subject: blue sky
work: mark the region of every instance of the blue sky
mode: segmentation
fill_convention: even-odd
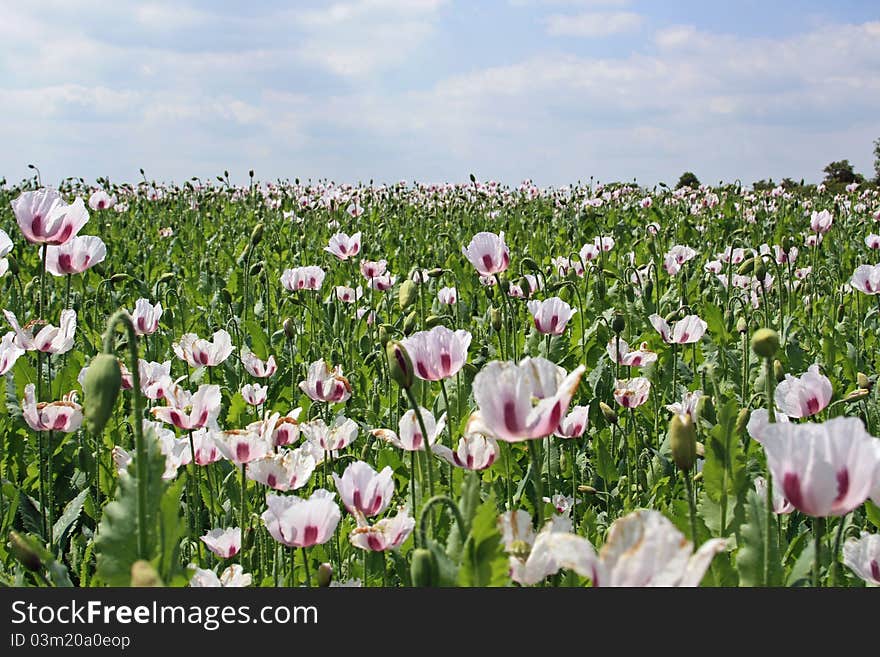
[[[790,177],[818,181],[825,163],[846,157],[864,174],[872,171],[872,142],[880,133],[880,4],[871,1],[683,2],[608,0],[339,0],[335,2],[284,2],[43,0],[29,4],[4,0],[0,27],[0,176],[16,181],[28,175],[27,163],[38,164],[46,182],[74,176],[136,180],[142,166],[151,179],[180,182],[192,176],[213,177],[227,168],[235,181],[244,182],[250,168],[262,179],[329,177],[339,181],[462,181],[471,173],[512,183],[528,177],[545,186],[589,179],[674,182],[683,170],[692,169],[705,182]]]

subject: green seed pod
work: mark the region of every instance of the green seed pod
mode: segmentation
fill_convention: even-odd
[[[738,274],[742,276],[748,275],[752,273],[755,267],[758,257],[754,257],[746,260],[741,264],[737,271]]]
[[[857,372],[857,383],[859,388],[867,390],[871,390],[873,383],[868,376],[861,372]]]
[[[403,331],[405,335],[410,335],[417,327],[417,323],[418,317],[416,311],[413,311],[405,317],[403,325]]]
[[[694,424],[690,416],[675,413],[670,421],[669,430],[670,446],[673,460],[677,467],[686,472],[691,471],[696,459],[696,432]]]
[[[707,395],[702,395],[698,401],[696,408],[696,414],[697,418],[704,419],[715,425],[716,419],[714,403],[711,396]]]
[[[82,386],[85,397],[85,404],[84,415],[89,431],[94,435],[100,435],[113,412],[122,382],[121,370],[117,358],[111,354],[100,353],[93,358],[89,365],[83,380]]]
[[[131,587],[163,587],[164,585],[159,575],[153,566],[147,560],[137,560],[132,564],[131,571]]]
[[[405,310],[418,300],[418,289],[416,284],[410,279],[406,279],[401,285],[399,289],[398,298],[399,306],[401,310]]]
[[[773,364],[774,372],[774,376],[777,382],[777,383],[783,381],[785,377],[785,373],[784,369],[780,360],[775,359]]]
[[[319,587],[329,587],[333,577],[333,571],[331,563],[324,562],[319,565],[317,579]]]
[[[377,337],[379,342],[383,347],[386,346],[390,338],[390,334],[385,325],[380,325],[378,329],[378,333]]]
[[[502,327],[502,315],[499,309],[494,307],[490,307],[489,314],[490,321],[492,328],[496,331],[500,331]]]
[[[751,340],[751,349],[759,356],[765,358],[772,358],[778,350],[780,345],[779,337],[776,331],[766,328],[761,328],[754,333]]]
[[[599,405],[601,411],[605,419],[611,424],[617,425],[618,421],[618,417],[617,414],[610,406],[603,402],[600,402]]]
[[[438,569],[435,558],[431,552],[424,548],[413,549],[411,568],[411,578],[413,586],[418,587],[432,587],[438,585]]]
[[[753,274],[755,278],[763,281],[766,275],[767,271],[766,265],[762,256],[756,256],[754,265]]]
[[[626,324],[625,319],[623,315],[618,313],[617,315],[616,313],[612,322],[612,329],[615,333],[619,335],[625,330]]]
[[[296,330],[294,320],[290,317],[286,317],[282,325],[285,336],[289,339],[293,339],[296,334]]]
[[[34,572],[38,571],[43,567],[37,549],[33,546],[30,538],[19,533],[13,530],[9,534],[10,548],[12,553],[15,557],[26,569]]]
[[[426,317],[425,322],[427,328],[432,328],[443,323],[444,318],[440,316],[432,314]]]
[[[747,408],[742,408],[738,413],[735,425],[735,431],[737,435],[742,435],[746,432],[748,420],[749,420],[751,411]]]
[[[257,246],[261,240],[263,236],[264,228],[264,224],[261,222],[256,224],[251,234],[250,241],[251,248]]]
[[[745,333],[748,329],[748,323],[746,319],[742,317],[738,317],[736,324],[736,329],[740,334]]]
[[[400,386],[405,389],[409,389],[413,385],[414,369],[410,357],[398,340],[390,340],[386,346],[386,351],[388,358],[391,378]]]

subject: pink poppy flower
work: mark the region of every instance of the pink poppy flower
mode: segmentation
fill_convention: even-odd
[[[216,426],[216,420],[220,411],[221,396],[219,385],[208,385],[204,384],[199,386],[197,392],[193,394],[178,386],[174,387],[165,398],[168,405],[151,409],[153,416],[162,421],[173,425],[182,430],[189,430]]]
[[[38,432],[47,431],[57,431],[66,433],[75,431],[81,426],[83,419],[82,407],[76,401],[76,392],[70,392],[59,401],[51,402],[37,402],[35,395],[35,384],[27,384],[24,391],[25,396],[21,402],[22,414],[26,422],[31,429]]]
[[[268,390],[268,386],[264,386],[259,384],[253,384],[249,383],[242,387],[240,392],[246,403],[252,406],[260,406],[266,402]]]
[[[461,436],[455,451],[444,445],[438,444],[432,446],[433,453],[454,466],[470,470],[479,471],[489,468],[495,461],[499,453],[499,449],[495,438],[478,433],[472,432]]]
[[[220,329],[213,334],[211,341],[199,338],[195,333],[186,333],[176,342],[172,343],[172,349],[177,356],[193,367],[210,367],[219,365],[226,360],[233,350],[231,337],[227,331]]]
[[[562,438],[578,438],[582,436],[586,430],[589,424],[589,405],[585,406],[578,405],[571,408],[567,416],[561,420],[558,427],[554,433],[555,436]]]
[[[310,290],[320,290],[326,273],[319,266],[303,266],[305,267],[289,268],[284,270],[281,277],[281,282],[284,288],[289,291]]]
[[[648,399],[651,388],[650,380],[644,377],[636,377],[630,379],[616,380],[613,395],[616,402],[624,408],[635,408],[645,403]]]
[[[357,527],[349,534],[349,539],[352,545],[360,549],[372,551],[385,551],[399,548],[405,542],[412,532],[415,526],[415,520],[409,513],[406,507],[399,509],[393,517],[383,519],[370,526],[361,515],[357,515]]]
[[[632,367],[643,367],[649,364],[657,361],[658,357],[656,353],[648,349],[648,342],[642,342],[638,350],[630,351],[628,343],[621,338],[619,342],[620,348],[620,353],[617,352],[617,342],[616,338],[612,338],[606,347],[607,352],[612,361],[616,360],[621,365]]]
[[[371,517],[383,513],[388,506],[394,494],[393,470],[387,465],[379,474],[368,464],[362,461],[356,461],[345,468],[342,477],[333,472],[333,477],[337,490],[346,509],[352,514],[360,513],[367,517]]]
[[[693,343],[699,341],[705,333],[707,328],[706,322],[695,315],[689,315],[676,322],[673,329],[659,314],[652,314],[649,318],[649,320],[665,342],[672,344],[684,344]]]
[[[449,378],[458,373],[467,360],[467,353],[472,337],[468,331],[461,330],[454,331],[440,324],[427,331],[420,331],[400,341],[412,361],[415,375],[422,380],[436,381]]]
[[[16,335],[15,341],[17,346],[27,351],[38,351],[58,355],[70,351],[74,344],[74,337],[77,324],[76,313],[73,309],[66,309],[61,312],[58,327],[46,323],[41,330],[34,337],[33,332],[34,325],[27,325],[23,328],[19,326],[16,316],[8,310],[2,311]]]
[[[241,530],[238,526],[225,529],[212,529],[200,538],[209,550],[221,558],[232,558],[241,550]]]
[[[78,198],[70,206],[63,202],[56,190],[48,188],[39,190],[24,192],[11,204],[18,225],[26,239],[31,243],[60,246],[76,236],[80,229],[88,222],[89,216],[82,199]]]
[[[116,203],[117,199],[115,195],[111,196],[103,190],[96,190],[89,198],[88,204],[91,209],[95,211],[112,208]]]
[[[479,232],[472,239],[468,246],[462,248],[462,252],[480,275],[488,276],[503,272],[508,268],[510,261],[509,249],[504,240],[504,232],[496,234],[489,232]]]
[[[870,265],[860,265],[854,272],[850,282],[851,286],[865,294],[874,295],[880,292],[880,264],[872,266]]]
[[[158,329],[160,319],[163,313],[163,311],[160,301],[153,305],[146,298],[139,298],[136,302],[134,312],[130,315],[134,325],[136,334],[141,336],[154,334]]]
[[[299,388],[313,401],[321,401],[333,403],[343,402],[351,398],[351,387],[349,381],[342,374],[341,366],[337,365],[331,369],[322,358],[310,364],[306,380],[299,382]]]
[[[247,347],[243,347],[241,351],[241,361],[246,371],[252,376],[259,378],[270,378],[277,370],[277,364],[274,357],[271,354],[265,362],[260,359],[252,352]]]
[[[820,373],[818,365],[811,365],[805,374],[798,378],[786,373],[784,380],[778,383],[775,392],[775,402],[777,407],[789,417],[802,418],[817,414],[828,406],[833,395],[832,385],[829,379]]]
[[[561,335],[564,331],[568,322],[577,311],[559,297],[552,297],[543,301],[535,300],[528,301],[527,308],[532,316],[535,327],[541,334]]]
[[[341,513],[334,500],[335,495],[324,489],[316,489],[308,499],[290,495],[284,496],[273,494],[266,494],[267,510],[260,516],[273,539],[289,547],[305,548],[325,543],[332,538],[341,517]]]
[[[300,426],[298,419],[302,409],[296,408],[284,416],[279,417],[274,428],[271,441],[273,446],[278,447],[292,444],[298,440],[300,436]]]
[[[376,278],[381,276],[386,273],[387,267],[387,262],[384,258],[380,260],[376,261],[361,260],[359,268],[361,273],[366,279]]]
[[[101,238],[94,236],[75,236],[60,246],[52,246],[40,247],[46,249],[46,270],[56,277],[81,273],[106,259],[106,247]]]
[[[811,214],[810,227],[813,232],[822,234],[829,231],[833,223],[833,217],[828,210],[823,210],[816,212],[814,210]]]
[[[155,400],[164,398],[171,393],[176,384],[171,378],[170,373],[171,365],[171,361],[166,361],[162,363],[144,361],[144,359],[139,359],[139,375],[141,388],[141,392],[149,399]]]
[[[247,475],[250,479],[279,491],[296,490],[306,485],[314,472],[316,465],[316,460],[313,454],[305,449],[299,448],[294,450],[284,449],[275,454],[269,454],[248,464]]]
[[[3,375],[11,369],[19,357],[25,353],[25,350],[18,346],[15,341],[15,332],[7,332],[0,342],[0,375]]]
[[[843,547],[844,562],[853,572],[867,583],[876,586],[880,586],[880,534],[872,534],[862,531],[859,539],[851,538],[847,540]]]
[[[457,291],[455,287],[443,287],[438,292],[438,299],[441,304],[448,305],[455,305],[457,302]]]
[[[557,429],[560,421],[564,416],[586,367],[580,365],[567,376],[564,369],[543,358],[525,358],[520,363],[493,361],[486,365],[476,376],[473,382],[473,393],[478,409],[468,420],[467,431],[479,433],[509,442],[513,442],[549,436]]]
[[[267,441],[255,430],[249,428],[218,431],[213,431],[212,437],[220,453],[233,464],[239,467],[255,460],[263,458],[270,453],[271,448]]]
[[[361,232],[358,232],[351,236],[344,233],[338,233],[332,236],[327,247],[323,249],[341,260],[346,260],[360,253],[361,245]]]
[[[446,424],[446,413],[442,415],[439,420],[435,420],[433,414],[426,409],[420,408],[422,417],[428,436],[423,435],[414,410],[410,409],[402,415],[399,421],[399,433],[386,429],[374,429],[371,434],[384,440],[405,451],[424,451],[426,440],[432,447],[442,434]]]

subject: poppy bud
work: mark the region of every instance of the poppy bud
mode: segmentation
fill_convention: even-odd
[[[748,323],[746,319],[742,317],[738,317],[736,324],[736,329],[740,334],[745,333],[748,329]]]
[[[644,295],[649,299],[651,298],[653,291],[653,280],[648,280],[643,287],[644,291]]]
[[[251,247],[255,247],[261,240],[263,235],[264,229],[264,224],[261,222],[256,224],[251,234],[250,241]]]
[[[444,273],[444,269],[440,268],[433,268],[427,271],[428,277],[433,278],[438,278]]]
[[[36,278],[32,278],[24,287],[23,292],[24,296],[29,297],[36,283],[40,279]]]
[[[131,571],[131,587],[163,587],[162,581],[154,567],[147,560],[137,560],[132,564]]]
[[[14,276],[17,276],[19,273],[19,267],[16,259],[11,253],[5,257],[8,263],[10,273]]]
[[[416,311],[413,311],[405,317],[403,325],[403,331],[405,335],[409,335],[415,330],[417,323],[417,319],[418,319]]]
[[[122,273],[113,274],[109,279],[109,282],[112,284],[123,282],[131,278],[128,274]]]
[[[741,264],[737,271],[738,275],[743,276],[751,274],[755,268],[757,257],[753,257],[746,260]]]
[[[42,565],[38,552],[31,543],[31,539],[15,531],[10,531],[9,538],[11,551],[18,561],[28,570],[33,571],[37,571],[41,569]]]
[[[785,377],[784,369],[781,362],[777,359],[775,359],[773,364],[774,370],[774,375],[777,382],[783,381]]]
[[[332,580],[333,574],[332,564],[325,562],[319,565],[317,578],[319,587],[329,587]]]
[[[677,467],[686,472],[692,468],[696,459],[696,431],[690,415],[675,413],[670,421],[669,430],[670,446],[673,460]]]
[[[289,339],[293,339],[295,336],[295,324],[293,318],[288,317],[282,322],[283,329],[285,336]]]
[[[258,261],[253,264],[250,268],[249,272],[251,276],[256,276],[261,272],[263,268],[265,263],[262,261]]]
[[[85,404],[84,415],[89,431],[95,435],[100,435],[111,416],[122,384],[121,370],[117,358],[111,354],[100,353],[91,360],[83,380],[82,386],[85,397]]]
[[[437,585],[437,565],[433,555],[430,551],[424,548],[413,549],[411,568],[411,578],[413,586],[418,587],[429,587]]]
[[[496,331],[500,331],[502,326],[502,316],[500,310],[494,307],[490,307],[489,315],[492,328]]]
[[[756,256],[755,259],[753,274],[756,279],[762,280],[765,278],[767,271],[766,265],[763,258],[759,256]]]
[[[614,318],[612,322],[612,328],[614,332],[618,335],[622,333],[625,329],[626,324],[624,316],[621,314],[615,314]]]
[[[391,378],[400,386],[405,389],[409,389],[413,383],[414,372],[412,363],[408,354],[401,344],[396,340],[390,340],[386,346],[386,353],[388,357]]]
[[[390,339],[390,334],[385,325],[380,325],[378,329],[378,335],[377,335],[379,343],[384,347]]]
[[[220,293],[220,297],[224,304],[231,305],[232,299],[230,292],[225,288],[221,288]]]
[[[160,276],[157,282],[158,283],[162,283],[171,281],[175,276],[176,275],[172,272],[166,272]]]
[[[577,489],[579,492],[592,494],[597,492],[597,489],[592,486],[586,485],[578,485]]]
[[[870,394],[869,390],[860,388],[850,392],[845,396],[844,400],[849,403],[858,401],[865,398]]]
[[[716,420],[714,403],[711,396],[707,395],[702,395],[697,402],[695,414],[697,418],[702,418],[714,424]]]
[[[759,356],[766,358],[772,358],[780,347],[778,332],[768,328],[761,328],[754,333],[751,340],[751,346],[753,351]]]
[[[859,388],[867,390],[871,390],[873,383],[868,376],[861,372],[857,372],[857,383]]]
[[[398,298],[399,306],[401,310],[405,310],[411,306],[418,299],[418,292],[417,285],[410,279],[406,279],[401,285],[399,289]]]
[[[837,321],[842,323],[845,317],[845,308],[844,304],[839,304],[837,308]]]
[[[616,425],[618,421],[618,417],[616,413],[610,406],[603,402],[600,402],[599,405],[602,413],[606,421],[612,424]]]
[[[741,408],[738,414],[735,425],[735,431],[737,435],[742,435],[746,430],[748,421],[750,417],[750,409],[746,408]]]
[[[429,315],[425,320],[426,328],[432,328],[443,323],[443,317],[436,315]]]

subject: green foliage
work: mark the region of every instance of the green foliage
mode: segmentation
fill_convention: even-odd
[[[768,527],[766,501],[760,499],[754,490],[750,490],[746,498],[746,522],[740,527],[739,544],[736,560],[736,567],[739,574],[739,581],[742,586],[779,586],[782,582],[782,572],[779,548],[775,526]],[[778,518],[773,516],[774,525]],[[765,547],[769,544],[769,554]],[[767,541],[769,531],[769,543]]]

